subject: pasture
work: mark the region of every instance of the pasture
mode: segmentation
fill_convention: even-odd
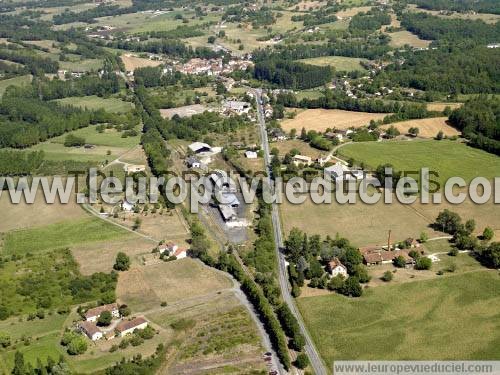
[[[288,140],[280,142],[271,143],[271,149],[276,147],[279,151],[279,155],[282,157],[287,153],[294,149],[299,151],[301,155],[308,156],[312,158],[316,158],[321,155],[327,153],[326,151],[322,151],[312,147],[307,143],[300,140],[296,139],[294,140]]]
[[[97,146],[104,146],[116,148],[115,152],[125,151],[125,149],[129,149],[137,146],[140,142],[140,135],[123,138],[121,133],[114,129],[105,129],[103,133],[99,133],[94,126],[90,126],[79,129],[58,137],[52,138],[51,143],[62,145],[67,134],[72,134],[76,136],[84,138],[87,143]],[[78,150],[82,153],[87,153],[93,150],[92,149],[88,150]],[[138,134],[140,129],[137,128]],[[100,150],[98,147],[96,151]]]
[[[0,97],[4,95],[3,94],[7,88],[8,87],[12,85],[15,86],[22,86],[27,85],[31,82],[32,76],[30,75],[23,75],[25,76],[20,76],[8,79],[2,80],[0,80]]]
[[[387,33],[391,39],[389,45],[395,48],[399,48],[408,45],[415,48],[424,48],[428,47],[431,41],[421,39],[416,35],[408,31],[404,30],[403,31],[399,31],[391,33]]]
[[[337,17],[344,18],[351,17],[359,13],[364,12],[371,10],[372,6],[356,6],[358,7],[353,7],[337,12],[336,15]]]
[[[402,134],[408,134],[409,129],[416,126],[419,130],[418,136],[424,138],[433,138],[437,135],[439,131],[442,131],[445,136],[459,136],[460,132],[453,127],[447,124],[448,117],[437,117],[433,118],[430,118],[411,120],[381,126],[382,129],[386,130],[392,126],[396,127]]]
[[[135,311],[146,311],[160,306],[161,302],[166,301],[169,305],[187,299],[191,299],[204,296],[208,294],[215,294],[219,291],[231,288],[232,284],[229,278],[191,258],[186,258],[180,260],[165,262],[147,266],[136,267],[120,274],[117,287],[117,298],[128,305]]]
[[[424,167],[439,173],[439,179],[442,183],[452,176],[463,177],[467,182],[479,176],[491,179],[498,175],[500,168],[500,159],[496,156],[481,150],[470,147],[463,143],[447,140],[438,141],[432,140],[414,140],[410,141],[400,141],[353,143],[339,149],[339,153],[346,158],[352,158],[359,162],[363,162],[368,166],[374,168],[381,164],[390,163],[399,171],[417,171]]]
[[[61,143],[57,143],[49,141],[30,147],[29,151],[44,151],[44,156],[45,160],[56,161],[62,161],[69,160],[81,162],[86,162],[103,163],[107,160],[109,161],[115,159],[124,152],[127,150],[121,147],[99,146],[89,149],[82,147],[66,147]]]
[[[449,102],[451,103],[445,102],[429,102],[431,103],[427,103],[427,110],[432,111],[444,111],[446,107],[450,107],[451,109],[455,109],[461,107],[463,103]]]
[[[23,229],[7,232],[4,237],[3,249],[2,253],[7,255],[43,252],[51,249],[68,247],[80,244],[93,242],[106,241],[119,237],[123,238],[130,234],[126,231],[96,218],[91,217],[87,217],[82,219],[67,221],[34,228]]]
[[[323,132],[329,128],[344,129],[348,129],[352,127],[359,127],[368,125],[371,120],[381,120],[388,114],[382,113],[377,113],[357,112],[334,109],[309,109],[297,114],[295,118],[285,120],[281,123],[283,130],[288,131],[295,128],[299,132],[304,127],[307,131],[312,130]]]
[[[363,59],[357,58],[338,56],[327,56],[325,57],[320,57],[297,60],[307,64],[321,66],[329,66],[333,67],[337,71],[367,71],[360,63],[367,60]]]
[[[103,98],[93,95],[95,96],[73,97],[69,97],[61,99],[55,100],[60,104],[65,105],[69,105],[77,107],[84,108],[90,110],[94,110],[103,109],[109,112],[118,113],[125,113],[131,111],[134,107],[133,103],[127,102],[117,98]]]
[[[335,294],[297,299],[298,306],[315,343],[326,363],[331,363],[335,360],[396,360],[402,358],[410,360],[484,360],[499,359],[498,345],[500,341],[500,333],[497,328],[500,324],[498,309],[500,305],[500,277],[495,271],[481,270],[431,280],[398,284],[390,284],[380,287],[367,289],[361,298],[348,298]]]

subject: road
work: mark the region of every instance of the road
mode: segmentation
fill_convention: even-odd
[[[283,299],[297,319],[302,333],[306,342],[305,347],[305,351],[310,361],[312,369],[316,375],[325,375],[328,373],[314,344],[307,330],[293,298],[290,292],[287,269],[284,255],[281,250],[284,246],[283,235],[282,236],[280,217],[277,204],[272,204],[272,218],[276,248],[276,252],[279,265],[279,282]],[[262,146],[264,153],[264,158],[267,174],[267,183],[271,185],[270,153],[265,121],[263,110],[261,103],[261,91],[257,89],[253,91],[256,97],[257,107],[257,113],[261,136]]]

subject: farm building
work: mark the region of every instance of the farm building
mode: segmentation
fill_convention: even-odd
[[[334,259],[328,263],[328,271],[331,277],[335,277],[336,276],[341,275],[345,278],[349,277],[348,276],[347,268],[342,264],[338,258]]]
[[[237,191],[236,183],[234,181],[228,174],[228,173],[222,170],[214,170],[209,176],[210,180],[214,183],[214,189],[223,192],[231,192],[233,193]]]
[[[235,221],[238,219],[237,214],[235,210],[231,205],[219,204],[218,207],[224,221],[227,222]]]
[[[325,179],[331,178],[332,180],[339,181],[354,179],[350,173],[350,169],[345,165],[341,163],[336,163],[335,165],[325,168],[324,171]]]
[[[225,102],[224,101],[223,108],[225,112],[232,112],[240,115],[248,113],[251,108],[251,104],[247,102],[241,101],[237,101],[229,100]]]
[[[159,250],[161,254],[165,254],[169,256],[174,256],[178,259],[181,259],[186,257],[188,252],[184,249],[177,247],[179,246],[172,242],[168,242],[164,247],[160,247]]]
[[[199,154],[203,153],[212,152],[212,147],[209,145],[205,143],[201,142],[195,142],[191,144],[187,147],[195,154]]]
[[[258,155],[257,152],[249,150],[248,149],[245,153],[245,157],[249,159],[256,159]]]
[[[100,306],[90,309],[84,314],[86,321],[90,322],[94,322],[98,319],[102,312],[107,311],[109,311],[113,317],[118,318],[120,315],[118,307],[118,304],[114,303],[110,304]]]
[[[99,329],[93,322],[89,321],[85,321],[78,323],[78,329],[87,336],[87,337],[93,341],[97,341],[103,337],[103,334]]]
[[[275,142],[280,141],[284,141],[288,138],[287,137],[283,130],[278,128],[274,128],[269,131],[270,141]]]
[[[396,250],[392,251],[384,250],[369,252],[363,254],[363,260],[366,265],[373,265],[388,264],[392,263],[395,258],[402,256],[405,260],[406,265],[408,266],[414,263],[414,259],[409,256],[407,251],[403,250]]]
[[[124,168],[125,172],[128,174],[142,172],[146,170],[146,166],[144,165],[126,165]]]
[[[148,321],[145,319],[141,317],[126,321],[124,321],[120,323],[116,326],[115,331],[117,332],[118,336],[122,337],[127,335],[133,333],[135,329],[145,329],[148,325]]]

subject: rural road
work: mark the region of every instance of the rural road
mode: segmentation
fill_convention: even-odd
[[[293,298],[291,295],[288,280],[288,275],[284,255],[281,251],[284,245],[278,206],[274,203],[272,206],[272,219],[274,231],[275,243],[279,269],[279,282],[283,299],[297,319],[299,325],[306,342],[305,347],[305,351],[310,361],[311,366],[316,375],[325,375],[328,373],[316,348],[307,330]],[[270,153],[265,121],[265,117],[263,111],[261,103],[261,91],[257,89],[253,91],[256,97],[257,107],[257,113],[261,136],[262,146],[264,153],[264,158],[267,174],[267,182],[271,187],[271,182]]]

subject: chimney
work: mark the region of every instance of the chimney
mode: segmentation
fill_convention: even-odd
[[[389,230],[388,235],[388,251],[391,251],[391,230]]]

